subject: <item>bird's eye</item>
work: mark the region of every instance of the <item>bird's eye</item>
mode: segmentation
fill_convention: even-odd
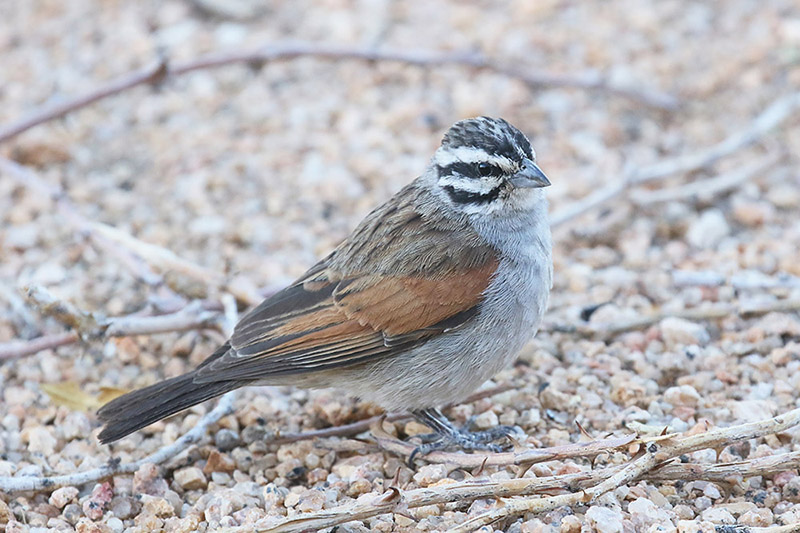
[[[482,177],[493,176],[499,175],[500,169],[496,166],[486,162],[482,162],[478,164],[478,172]]]

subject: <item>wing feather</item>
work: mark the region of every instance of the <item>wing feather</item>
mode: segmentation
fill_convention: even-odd
[[[399,205],[388,205],[370,215],[349,239],[294,284],[264,301],[241,320],[227,345],[216,352],[198,369],[195,381],[256,380],[272,376],[310,372],[357,364],[402,352],[434,335],[463,325],[476,315],[498,263],[495,251],[469,231],[455,233],[441,221],[426,219],[413,209]],[[440,258],[431,253],[436,238],[445,251]],[[362,246],[371,240],[380,240],[384,247]],[[399,195],[399,203],[408,201]]]

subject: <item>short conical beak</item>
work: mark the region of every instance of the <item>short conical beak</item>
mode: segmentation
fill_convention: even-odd
[[[512,177],[510,181],[515,187],[526,188],[538,188],[550,186],[551,183],[541,169],[531,160],[525,159],[522,169]]]

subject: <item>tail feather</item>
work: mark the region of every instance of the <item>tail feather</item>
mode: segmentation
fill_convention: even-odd
[[[133,391],[111,401],[100,408],[96,414],[106,425],[98,436],[100,442],[106,444],[122,438],[148,425],[202,402],[242,386],[240,381],[226,381],[194,383],[194,371],[186,374],[160,382],[145,388]]]

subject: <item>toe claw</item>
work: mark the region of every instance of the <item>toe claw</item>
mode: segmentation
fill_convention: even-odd
[[[414,459],[427,454],[433,451],[448,448],[457,448],[467,452],[476,451],[488,451],[496,453],[505,451],[513,447],[514,439],[510,436],[522,433],[520,429],[514,426],[497,426],[484,431],[472,432],[466,429],[472,425],[472,418],[461,428],[454,426],[436,409],[419,411],[415,413],[423,423],[436,430],[435,434],[417,435],[421,442],[411,453],[408,460],[409,467],[413,464]]]

